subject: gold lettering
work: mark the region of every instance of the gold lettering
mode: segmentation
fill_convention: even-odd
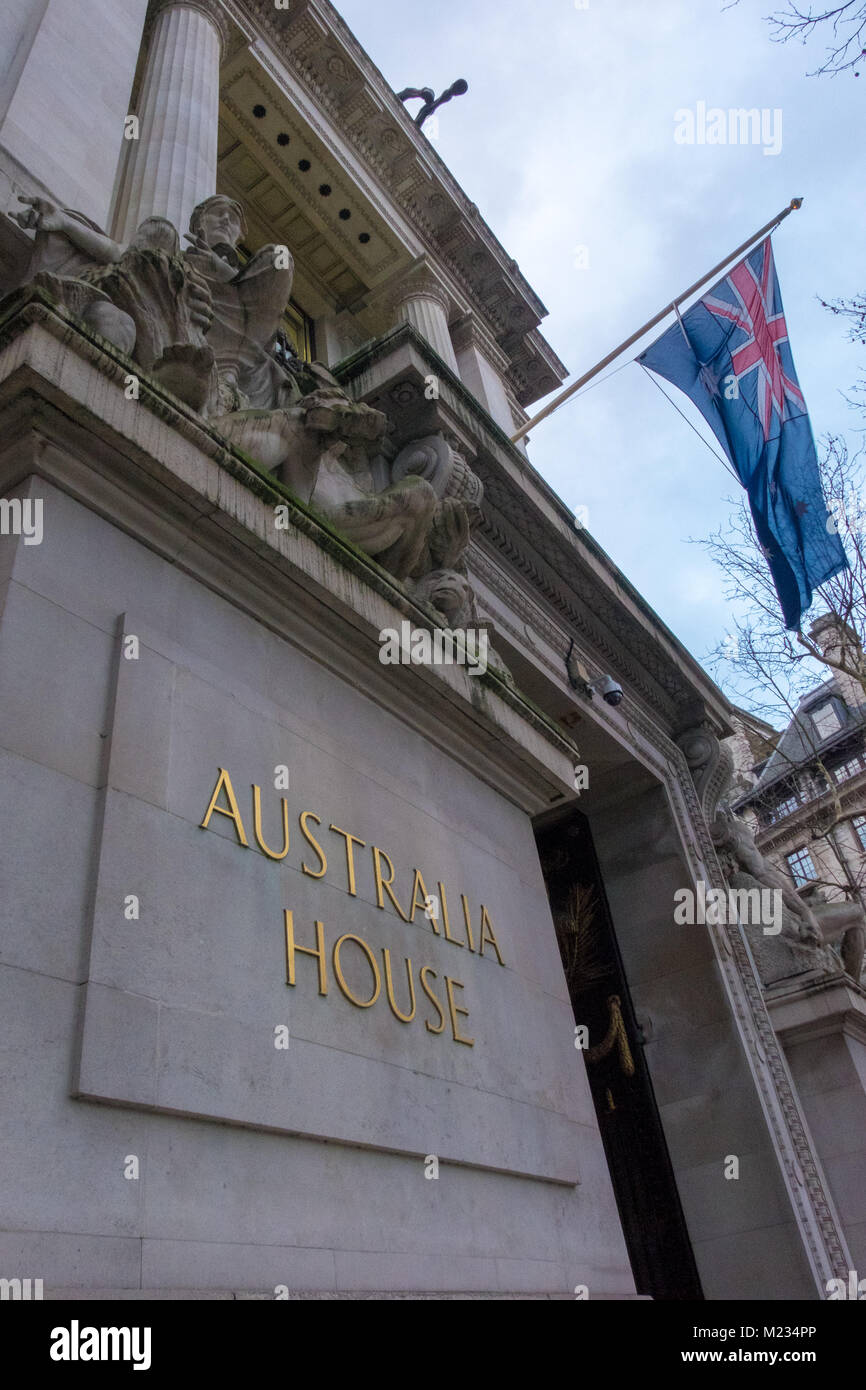
[[[307,827],[308,818],[314,820],[317,825],[321,824],[321,818],[311,811],[303,811],[299,817],[299,822],[302,833],[307,842],[317,853],[321,862],[321,870],[314,870],[310,868],[303,861],[301,866],[303,873],[319,879],[325,875],[327,868],[327,858],[324,851]]]
[[[389,1004],[394,1015],[403,1023],[410,1023],[416,1014],[416,1003],[411,959],[406,958],[405,962],[410,994],[411,1011],[408,1015],[400,1012],[394,998],[390,954],[388,948],[382,948],[385,970],[386,993]]]
[[[343,934],[335,944],[333,954],[333,965],[340,989],[347,998],[355,1005],[360,1008],[370,1008],[378,998],[381,987],[381,979],[375,958],[371,950],[361,938],[351,934]],[[343,976],[340,961],[340,952],[343,945],[347,941],[351,941],[359,945],[366,957],[372,970],[375,982],[374,992],[369,1000],[365,1001],[356,998],[349,989]]]
[[[415,868],[412,895],[410,922],[414,922],[416,909],[420,907],[426,913],[429,897],[420,871]],[[435,918],[431,912],[427,914],[435,934],[439,935],[439,929]],[[419,889],[421,895],[419,899]]]
[[[466,896],[461,893],[461,900],[465,924],[466,926],[468,947],[471,952],[474,952],[474,948],[472,931],[469,906]]]
[[[402,920],[408,923],[411,919],[403,911],[398,902],[391,886],[394,878],[394,867],[388,855],[373,845],[372,847],[376,885],[377,903],[379,908],[384,909],[383,889],[388,895],[392,903]],[[382,879],[381,860],[386,862],[391,875],[386,879]]]
[[[351,896],[356,896],[356,885],[353,852],[353,845],[357,844],[365,848],[366,842],[332,824],[328,827],[336,833],[344,836],[346,844],[347,872],[348,876],[348,890]]]
[[[466,944],[452,937],[450,933],[450,925],[448,916],[447,903],[444,886],[440,880],[438,885],[441,904],[445,939],[459,945],[461,948]]]
[[[211,800],[200,827],[206,829],[213,813],[218,813],[226,816],[233,820],[239,841],[244,847],[249,847],[248,842],[229,774],[227,770],[219,768],[219,776]],[[225,809],[216,805],[217,798],[224,789],[229,809]]]
[[[453,988],[464,989],[464,984],[450,977],[445,977],[446,992],[454,1041],[469,1046],[474,1046],[474,1040],[460,1035],[458,1029],[456,1015],[460,1014],[468,1018],[468,1010],[456,1005],[453,996]]]
[[[436,1009],[439,1016],[439,1027],[434,1027],[429,1020],[425,1020],[425,1028],[433,1034],[441,1034],[445,1026],[445,1016],[439,1001],[428,986],[425,976],[429,973],[435,981],[437,974],[428,966],[423,966],[420,971],[420,981],[426,995]]]
[[[269,849],[263,839],[261,821],[261,788],[253,783],[254,832],[257,843],[266,856],[277,861],[282,860],[287,855],[289,847],[288,803],[285,798],[281,798],[282,810],[284,847],[281,852],[277,853]]]
[[[316,957],[318,962],[319,986],[319,994],[324,996],[328,993],[327,982],[323,922],[315,920],[317,948],[307,948],[294,944],[293,913],[289,910],[284,910],[286,951],[286,984],[295,986],[295,951]]]
[[[483,955],[483,949],[485,941],[489,941],[493,947],[500,965],[504,966],[504,962],[501,955],[493,930],[491,922],[486,908],[482,905],[481,910],[480,937],[479,955]]]

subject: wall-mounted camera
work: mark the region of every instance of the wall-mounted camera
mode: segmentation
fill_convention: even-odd
[[[619,706],[624,697],[624,692],[619,683],[608,673],[590,681],[589,672],[580,660],[575,656],[573,638],[565,661],[569,682],[573,688],[592,700],[596,693],[600,694],[606,703],[613,707]]]
[[[606,703],[612,706],[617,706],[622,702],[624,693],[622,688],[610,675],[606,674],[590,684],[590,693],[600,693]]]

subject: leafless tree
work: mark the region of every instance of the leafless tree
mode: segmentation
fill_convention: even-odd
[[[778,43],[796,39],[805,45],[817,32],[827,40],[824,61],[808,76],[826,75],[835,76],[846,71],[853,71],[859,77],[861,64],[866,60],[866,4],[863,0],[849,0],[845,3],[827,8],[810,6],[804,10],[793,0],[789,0],[786,8],[765,17],[772,28],[771,38]],[[732,0],[722,8],[732,8],[741,0]]]
[[[830,437],[823,444],[820,461],[821,480],[829,513],[828,525],[836,526],[851,565],[819,588],[810,615],[832,614],[836,619],[837,642],[826,651],[806,631],[787,631],[770,572],[755,536],[745,496],[730,500],[733,511],[727,523],[707,539],[700,542],[725,576],[725,595],[740,616],[732,619],[732,629],[707,659],[711,670],[735,702],[770,723],[789,725],[797,714],[802,699],[832,673],[843,673],[855,683],[857,705],[866,703],[866,448],[852,453],[843,438]],[[812,839],[825,838],[844,817],[838,781],[825,764],[821,740],[809,719],[798,722],[803,748],[792,762],[779,747],[776,754],[799,781],[808,776],[813,809],[805,822]],[[863,884],[850,885],[866,891],[866,870]]]

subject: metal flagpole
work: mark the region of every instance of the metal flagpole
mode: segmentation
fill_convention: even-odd
[[[549,416],[563,403],[672,312],[676,312],[680,304],[717,275],[732,261],[743,254],[756,242],[772,230],[793,211],[801,207],[803,198],[794,198],[788,206],[698,280],[655,315],[587,372],[556,396],[552,401],[511,436],[511,442],[516,443],[540,422]]]

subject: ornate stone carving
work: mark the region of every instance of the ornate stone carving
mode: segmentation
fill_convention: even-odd
[[[218,367],[219,393],[208,401],[207,414],[223,417],[235,409],[278,409],[294,404],[302,392],[270,351],[291,293],[294,268],[288,249],[268,245],[261,248],[242,266],[236,243],[247,230],[243,210],[234,200],[217,194],[200,203],[191,213],[189,231],[190,246],[184,256],[207,286],[212,300],[213,317],[208,336]]]
[[[180,250],[177,230],[163,218],[149,217],[141,223],[131,243],[125,248],[107,236],[80,213],[60,208],[44,198],[21,196],[28,209],[15,215],[21,225],[37,231],[30,268],[31,279],[67,310],[141,365],[143,369],[196,409],[202,409],[216,386],[215,356],[205,337],[213,314],[208,287]]]
[[[676,742],[683,752],[693,777],[703,813],[708,825],[713,822],[721,797],[728,788],[733,772],[733,756],[729,748],[718,739],[707,721],[701,721],[680,735]]]
[[[321,511],[352,541],[401,580],[417,581],[434,572],[438,577],[426,596],[448,618],[454,618],[456,592],[462,595],[458,608],[478,624],[464,562],[472,528],[481,518],[482,483],[461,455],[440,435],[427,436],[405,446],[390,463],[383,439],[389,422],[383,413],[351,400],[323,364],[276,359],[273,347],[292,288],[293,263],[287,247],[263,246],[243,265],[236,246],[246,230],[243,208],[225,195],[213,195],[195,207],[190,219],[189,247],[181,253],[176,229],[163,218],[146,218],[128,247],[122,247],[81,216],[34,197],[18,220],[38,233],[33,265],[38,282],[59,302],[213,423],[227,438],[281,478],[299,498]]]

